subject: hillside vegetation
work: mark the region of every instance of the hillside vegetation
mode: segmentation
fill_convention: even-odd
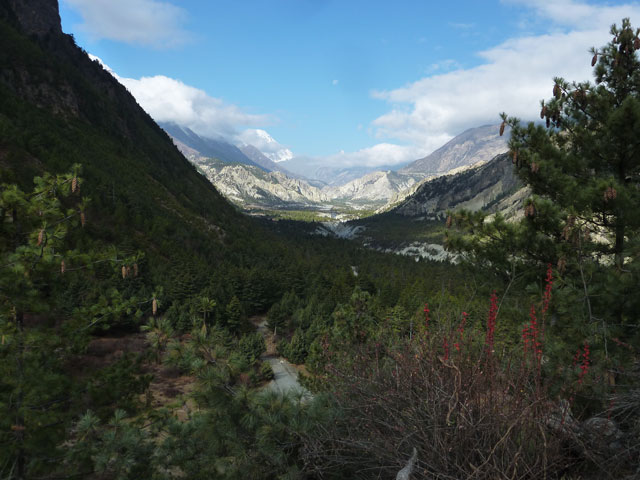
[[[60,31],[55,0],[12,1],[0,4],[0,363],[0,477],[10,479],[71,478],[130,479],[294,479],[393,478],[404,466],[413,478],[631,478],[639,472],[638,320],[637,311],[638,155],[632,147],[640,124],[638,34],[627,21],[612,30],[614,41],[597,51],[596,84],[574,85],[557,78],[553,99],[543,105],[549,129],[504,117],[513,130],[509,146],[519,177],[534,192],[518,222],[463,210],[430,221],[438,234],[448,228],[447,246],[462,257],[459,265],[421,261],[367,250],[350,241],[312,236],[297,221],[256,219],[241,215],[178,151],[172,142],[117,81]],[[262,357],[268,347],[255,325],[266,321],[279,355],[306,368],[299,378],[312,395],[279,394],[266,387],[274,373]],[[37,20],[24,11],[45,12]]]

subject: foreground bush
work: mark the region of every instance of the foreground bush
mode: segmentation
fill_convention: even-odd
[[[437,322],[416,337],[387,345],[373,341],[338,350],[326,346],[326,382],[335,393],[335,419],[321,429],[322,433],[306,439],[305,460],[310,471],[324,478],[393,478],[416,450],[417,455],[411,478],[420,479],[513,479],[578,477],[585,478],[623,478],[635,471],[633,452],[639,448],[631,433],[625,435],[607,412],[601,417],[580,421],[570,412],[584,393],[591,368],[588,343],[582,344],[574,365],[560,373],[566,381],[562,396],[553,398],[549,386],[559,379],[544,374],[543,319],[549,304],[551,279],[549,274],[546,293],[540,307],[540,323],[533,306],[517,351],[497,354],[494,348],[498,306],[494,293],[484,332],[465,332],[466,314],[462,315],[459,325],[436,331]],[[426,307],[425,323],[430,322]]]

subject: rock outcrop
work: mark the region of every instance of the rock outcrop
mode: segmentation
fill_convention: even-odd
[[[43,36],[51,33],[58,34],[62,34],[61,21],[58,8],[58,0],[8,0],[9,5],[17,19],[24,33],[31,35]]]
[[[507,140],[509,136],[508,132],[501,136],[499,134],[499,125],[490,125],[469,129],[457,136],[437,150],[422,159],[416,160],[399,171],[403,174],[418,174],[423,176],[440,175],[461,167],[465,167],[488,162],[497,155],[508,151]]]
[[[390,211],[400,215],[410,217],[422,216],[436,218],[453,208],[463,208],[474,211],[482,209],[487,209],[518,190],[521,185],[516,175],[509,154],[503,154],[494,158],[491,162],[455,175],[448,175],[435,178],[422,184],[413,195],[409,197]]]

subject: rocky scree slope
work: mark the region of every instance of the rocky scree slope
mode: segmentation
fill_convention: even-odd
[[[504,153],[485,164],[454,175],[447,175],[435,178],[425,182],[410,196],[389,212],[406,217],[423,217],[429,219],[441,218],[447,210],[461,208],[476,211],[482,209],[494,211],[496,206],[500,205],[505,206],[501,201],[517,193],[523,185],[516,176],[510,154]]]
[[[176,145],[187,158],[203,172],[222,194],[235,203],[243,207],[282,208],[327,206],[332,202],[352,204],[361,207],[379,207],[389,201],[389,199],[414,186],[420,179],[420,175],[404,175],[389,170],[372,172],[338,186],[332,185],[319,186],[310,184],[306,179],[296,176],[269,159],[252,145],[237,147],[223,141],[201,137],[189,129],[175,124],[163,123],[163,127],[169,134]]]
[[[501,137],[499,133],[499,125],[488,125],[469,129],[457,136],[437,150],[422,159],[417,160],[398,171],[403,174],[416,174],[424,176],[440,175],[461,167],[465,167],[488,162],[497,155],[508,151],[507,142],[509,135],[509,130]]]

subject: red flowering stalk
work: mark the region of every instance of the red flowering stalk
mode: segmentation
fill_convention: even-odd
[[[429,324],[430,320],[430,310],[428,306],[428,303],[425,303],[424,309],[425,319],[425,332],[428,333]]]
[[[490,308],[487,323],[486,341],[485,341],[487,352],[490,355],[494,352],[494,338],[496,322],[497,314],[498,311],[497,296],[496,292],[494,291],[491,296],[490,301]]]
[[[585,341],[583,348],[582,359],[580,367],[580,371],[578,380],[578,384],[582,384],[583,379],[588,372],[590,365],[590,349],[589,344]]]
[[[532,352],[537,360],[539,361],[541,357],[542,353],[542,345],[539,339],[539,333],[536,315],[535,308],[533,304],[531,306],[530,313],[529,334],[531,343],[530,344]]]
[[[454,343],[454,348],[455,346],[456,351],[460,352],[460,345],[465,343],[464,342],[464,331],[466,324],[468,316],[467,312],[462,312],[462,319],[457,329],[458,330],[460,339],[459,342]]]
[[[574,367],[574,369],[577,365],[581,355],[581,350],[579,346],[573,358],[572,367]]]
[[[550,303],[553,284],[553,269],[551,263],[548,263],[547,267],[547,271],[545,281],[545,289],[543,297],[542,314],[542,324],[539,335],[540,340],[541,344],[544,340],[546,317]]]

